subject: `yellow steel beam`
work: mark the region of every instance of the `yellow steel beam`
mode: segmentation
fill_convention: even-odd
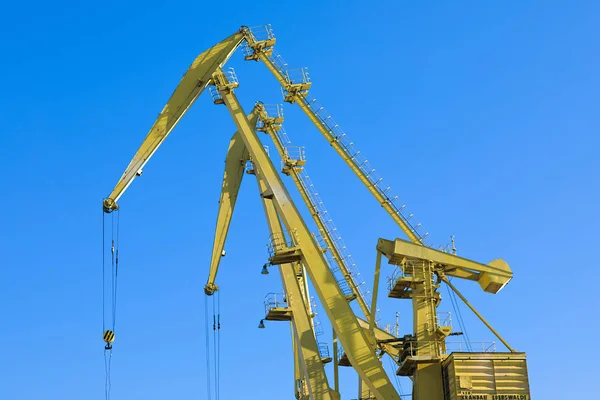
[[[106,213],[118,209],[118,200],[137,175],[141,175],[141,170],[172,130],[180,119],[210,82],[213,73],[225,63],[245,37],[241,31],[234,34],[200,54],[194,61],[180,82],[156,120],[137,152],[114,188],[107,198],[103,201],[103,208]]]
[[[422,245],[422,239],[386,197],[369,179],[367,175],[347,152],[333,132],[317,115],[306,100],[310,84],[291,84],[275,64],[271,55],[273,50],[257,42],[251,32],[246,31],[246,39],[250,47],[254,49],[255,55],[252,59],[261,59],[287,92],[286,101],[298,104],[303,111],[344,161],[367,188],[413,243]],[[437,340],[429,332],[428,328],[437,324],[435,289],[432,284],[433,270],[428,262],[427,267],[418,272],[419,278],[422,282],[415,285],[415,296],[413,296],[414,328],[415,335],[419,341]],[[430,397],[430,394],[441,388],[441,370],[438,363],[432,368],[420,368],[414,376],[416,399],[436,400],[441,399],[441,393]],[[435,352],[419,351],[420,355],[427,357],[436,357]]]
[[[302,360],[301,366],[303,374],[307,379],[308,386],[311,399],[318,400],[334,400],[339,398],[330,388],[321,358],[309,315],[301,291],[293,264],[280,264],[279,268],[289,307],[292,312],[292,319],[295,342],[298,347]],[[262,196],[262,201],[271,236],[276,235],[284,231],[273,200]],[[262,180],[258,171],[256,174],[261,194],[267,190],[267,186]]]
[[[314,286],[318,296],[354,368],[378,399],[399,400],[400,398],[370,343],[366,334],[361,328],[351,308],[340,289],[321,252],[311,235],[308,229],[256,134],[253,127],[248,121],[234,93],[229,87],[225,76],[221,73],[212,77],[245,143],[256,166],[268,188],[264,195],[273,198],[278,212],[287,230],[294,233],[297,245],[302,248],[302,261]]]
[[[421,240],[403,218],[395,211],[384,197],[370,181],[366,175],[347,154],[341,144],[328,127],[324,125],[305,102],[302,93],[292,90],[287,90],[295,103],[297,103],[302,110],[335,150],[338,154],[377,200],[380,204],[390,215],[412,242],[421,244]],[[249,45],[254,48],[255,52],[260,60],[263,61],[267,68],[275,77],[278,80],[282,87],[287,89],[289,85],[285,77],[272,61],[269,55],[270,53],[264,50],[251,34],[246,31],[245,38]]]
[[[312,203],[308,194],[307,189],[304,185],[300,177],[298,169],[294,168],[290,168],[290,175],[310,213],[314,221],[322,235],[325,242],[334,260],[340,269],[353,293],[356,298],[360,308],[367,319],[370,315],[370,311],[366,302],[351,276],[350,272],[343,261],[343,259],[322,221],[316,209]],[[286,152],[277,133],[277,126],[268,122],[268,117],[264,107],[261,103],[257,108],[258,109],[259,117],[265,124],[265,129],[271,138],[282,160],[286,159]]]
[[[496,293],[506,285],[512,277],[512,272],[507,263],[500,259],[495,260],[488,264],[484,264],[431,248],[414,244],[401,239],[392,240],[379,239],[377,248],[389,258],[390,263],[400,265],[405,261],[430,261],[436,264],[436,268],[442,268],[445,275],[452,276],[477,281],[484,290],[491,293]]]
[[[243,141],[239,133],[236,132],[230,142],[226,159],[224,174],[219,202],[219,206],[209,274],[204,290],[207,295],[212,295],[218,288],[215,283],[219,265],[223,253],[226,237],[228,232],[240,185],[244,174],[246,162],[249,160],[249,154]],[[256,124],[258,116],[255,108],[247,117],[251,124]]]
[[[442,279],[461,299],[476,315],[504,345],[508,348],[510,352],[515,352],[514,348],[511,347],[508,343],[487,321],[467,300],[450,282],[446,276],[443,276]]]

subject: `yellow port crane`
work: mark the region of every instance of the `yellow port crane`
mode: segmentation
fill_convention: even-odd
[[[293,304],[292,297],[306,297],[299,279],[305,269],[341,344],[347,361],[357,372],[366,389],[359,394],[360,398],[399,399],[398,395],[381,365],[375,348],[388,352],[399,366],[397,374],[413,379],[413,399],[420,400],[482,398],[530,398],[524,354],[515,352],[474,309],[449,281],[448,277],[475,280],[487,292],[496,293],[513,277],[510,268],[502,259],[483,264],[425,246],[425,234],[421,234],[411,215],[406,215],[394,196],[342,130],[309,93],[311,83],[306,69],[290,70],[274,48],[275,38],[269,25],[259,31],[244,27],[197,57],[169,100],[113,191],[103,202],[103,210],[108,213],[118,209],[118,200],[197,97],[210,85],[215,86],[213,101],[226,105],[238,130],[231,142],[224,180],[240,180],[244,170],[245,160],[250,159],[255,167],[264,207],[274,243],[270,264],[279,265],[291,311],[295,348],[301,347],[295,355],[302,366],[300,374],[307,379],[311,398],[337,398],[336,390],[331,390],[317,363],[308,363],[307,359],[318,357],[313,338],[302,344],[299,335],[306,331],[314,336],[306,305]],[[298,105],[411,241],[378,239],[377,245],[376,276],[372,299],[376,303],[382,255],[399,268],[388,293],[390,297],[411,299],[413,307],[413,334],[400,338],[385,336],[374,325],[375,304],[368,306],[352,280],[348,280],[352,296],[346,296],[328,266],[321,248],[311,234],[256,134],[256,122],[262,112],[258,106],[247,117],[233,93],[238,84],[234,74],[223,72],[222,67],[240,44],[246,46],[245,60],[262,61],[282,85],[285,101]],[[440,324],[437,313],[440,297],[437,290],[441,282],[448,284],[499,338],[510,351],[506,353],[467,353],[460,351],[448,354],[446,339],[452,328]],[[209,295],[218,290],[215,281],[219,258],[228,229],[239,186],[238,182],[222,191],[210,275],[204,292]],[[289,156],[283,172],[291,175],[297,186],[302,186],[296,174],[298,165]],[[343,270],[344,264],[325,228],[322,238]],[[348,303],[355,298],[368,321],[358,320]],[[281,222],[287,233],[276,240],[276,230],[282,231]],[[267,119],[263,114],[263,130],[270,134]],[[317,215],[311,214],[322,231]],[[310,208],[310,201],[303,195],[304,200]],[[295,277],[285,275],[291,270]]]

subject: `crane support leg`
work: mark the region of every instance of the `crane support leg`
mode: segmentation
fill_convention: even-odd
[[[254,127],[250,124],[233,91],[229,86],[223,73],[215,73],[213,79],[250,153],[252,159],[268,188],[263,197],[273,198],[277,211],[281,217],[287,230],[294,234],[295,243],[301,247],[301,261],[305,267],[322,305],[344,348],[352,365],[377,399],[386,400],[401,400],[369,341],[367,335],[361,328],[351,308],[328,267],[323,255],[314,241],[305,223],[282,182],[280,177],[257,136]]]
[[[321,358],[309,315],[296,275],[294,267],[291,263],[278,265],[280,272],[285,292],[287,296],[288,304],[292,312],[292,320],[296,346],[298,346],[302,360],[303,371],[308,380],[308,385],[312,400],[333,400],[338,399],[330,388]],[[261,197],[271,236],[284,231],[272,199]],[[256,175],[259,185],[260,193],[264,193],[268,188],[261,178],[258,171]]]
[[[244,173],[246,163],[249,159],[249,154],[239,132],[236,132],[230,142],[227,155],[225,162],[225,168],[220,198],[219,201],[219,207],[208,280],[204,290],[207,295],[211,295],[219,289],[215,282],[220,260],[223,254],[224,246],[241,183]],[[248,120],[252,123],[256,124],[258,116],[255,108],[248,116]]]

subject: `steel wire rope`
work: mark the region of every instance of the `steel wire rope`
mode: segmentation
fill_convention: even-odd
[[[108,323],[114,336],[116,321],[116,306],[118,278],[118,253],[119,231],[120,214],[117,214],[117,219],[116,224],[114,212],[111,216],[110,237],[111,248],[110,291],[110,313],[111,311],[110,321],[107,321],[106,311],[107,307],[106,301],[107,301],[106,291],[107,279],[106,250],[106,217],[103,211],[102,224],[102,316],[103,334],[107,332],[105,331]],[[105,339],[107,344],[104,350],[105,380],[105,399],[110,399],[112,385],[111,374],[112,349],[110,345],[111,342]]]
[[[388,363],[394,377],[396,385],[396,389],[399,391],[399,395],[403,397],[403,388],[400,379],[398,375],[396,375],[395,370],[396,369],[392,361],[391,356],[388,359]]]
[[[210,366],[210,349],[209,330],[208,307],[208,296],[205,296],[205,338],[206,346],[205,355],[206,361],[207,383],[207,400],[211,400],[211,389]]]
[[[217,341],[216,346],[217,350],[216,369],[216,396],[217,400],[220,399],[220,341],[221,343],[220,336],[220,294],[221,293],[217,292]]]
[[[213,364],[212,366],[214,370],[215,384],[215,399],[218,400],[219,392],[218,384],[218,380],[217,363],[218,363],[217,356],[217,330],[216,311],[216,307],[215,296],[212,297],[213,315]]]
[[[105,255],[106,251],[106,240],[105,229],[106,231],[105,223],[106,217],[104,211],[102,214],[102,320],[103,332],[105,332],[106,324],[106,259]],[[107,350],[105,347],[104,354],[105,380],[105,396],[106,400],[110,399],[110,362],[109,362],[111,354],[109,352],[109,358],[107,359]]]
[[[472,348],[471,343],[461,311],[459,307],[459,304],[455,293],[449,289],[448,285],[446,285],[446,289],[448,293],[454,310],[458,318],[459,326],[465,338],[465,343],[468,350],[472,353]],[[452,281],[452,278],[449,279]]]
[[[116,247],[115,245],[114,276],[113,298],[112,307],[112,327],[113,333],[115,330],[116,321],[117,299],[118,280],[119,248],[119,243],[120,221],[120,214],[117,209],[116,214],[117,212],[116,232],[115,237]]]

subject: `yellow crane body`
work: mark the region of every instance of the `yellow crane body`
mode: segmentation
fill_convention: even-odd
[[[254,164],[258,168],[268,190],[261,195],[272,198],[288,232],[294,235],[294,242],[300,246],[301,262],[305,267],[321,302],[353,366],[378,399],[400,399],[389,378],[385,372],[365,332],[361,329],[357,319],[327,265],[320,250],[313,239],[299,212],[292,201],[276,170],[256,134],[255,127],[250,124],[224,74],[216,73],[213,77],[215,85],[219,91],[249,152]]]
[[[296,268],[292,263],[279,264],[279,269],[287,299],[287,303],[291,311],[294,336],[294,340],[300,350],[301,360],[300,364],[303,374],[307,379],[307,384],[310,398],[329,400],[339,399],[339,395],[331,390],[329,386],[323,364],[305,302],[297,277],[301,274],[302,268]],[[261,196],[271,236],[276,235],[284,230],[272,198]],[[260,174],[256,173],[259,186],[259,193],[265,193],[267,186],[260,178]],[[283,247],[283,251],[289,250]]]
[[[141,175],[143,168],[179,121],[211,81],[213,73],[225,63],[244,39],[244,35],[241,30],[200,54],[192,63],[149,131],[145,139],[111,193],[104,201],[103,207],[106,212],[117,209],[119,199],[136,177]]]
[[[339,400],[338,365],[350,366],[357,372],[359,380],[359,399],[397,400],[401,398],[383,368],[380,358],[387,354],[398,367],[396,375],[410,377],[413,382],[412,400],[530,399],[525,353],[516,352],[451,283],[452,278],[474,281],[486,292],[496,294],[511,280],[513,273],[505,260],[497,259],[485,264],[429,247],[411,215],[406,215],[384,184],[346,135],[310,94],[312,84],[305,69],[300,69],[300,76],[294,76],[274,49],[275,39],[268,25],[266,37],[259,38],[253,29],[245,27],[202,53],[194,61],[180,82],[112,191],[103,202],[103,210],[108,213],[119,209],[118,201],[189,108],[205,89],[210,88],[215,104],[225,104],[237,129],[230,141],[225,165],[209,274],[204,291],[209,297],[219,289],[215,282],[242,178],[246,172],[255,173],[272,242],[269,263],[279,268],[287,306],[269,308],[265,319],[290,321],[294,359],[294,387],[296,398],[303,400]],[[282,86],[285,101],[299,106],[318,130],[400,228],[409,240],[378,239],[375,281],[371,305],[363,295],[354,281],[341,253],[310,196],[301,175],[306,159],[291,157],[278,135],[283,115],[269,115],[263,103],[256,103],[249,115],[245,114],[234,92],[239,84],[222,70],[223,66],[240,45],[246,45],[246,60],[262,61]],[[454,333],[450,325],[443,325],[437,311],[441,298],[438,288],[445,283],[475,314],[507,348],[509,352],[490,352],[491,347],[478,349],[453,348],[447,338]],[[374,323],[382,256],[397,268],[390,282],[388,297],[411,300],[413,312],[412,334],[402,336],[384,331]],[[307,278],[311,281],[318,298],[333,328],[334,358],[334,387],[329,386],[315,333],[314,318],[308,293]],[[256,133],[265,132],[271,137],[283,162],[282,173],[291,177],[323,238],[323,246],[310,231]],[[328,250],[351,290],[350,295],[344,293],[324,255]],[[365,319],[357,318],[349,303],[356,299]],[[252,166],[252,171],[245,171],[248,161]],[[343,355],[338,360],[338,348]]]
[[[218,270],[219,262],[223,254],[225,242],[242,179],[244,174],[247,161],[249,161],[249,154],[241,137],[238,131],[236,132],[230,142],[225,163],[225,167],[220,198],[212,253],[208,280],[204,290],[207,295],[212,295],[218,288],[215,284],[216,275]],[[256,124],[258,115],[254,109],[248,116],[248,120],[252,123]]]
[[[273,142],[284,164],[282,171],[284,174],[289,175],[305,203],[309,209],[310,213],[322,236],[326,246],[332,252],[332,256],[337,265],[341,270],[352,292],[352,298],[357,300],[360,308],[367,319],[370,315],[369,307],[357,288],[348,270],[338,249],[331,237],[330,237],[318,211],[312,203],[306,188],[299,175],[304,166],[305,160],[301,157],[296,158],[291,156],[279,138],[278,134],[283,117],[275,118],[269,115],[263,104],[258,105],[258,112],[263,125],[260,130],[268,134]]]

